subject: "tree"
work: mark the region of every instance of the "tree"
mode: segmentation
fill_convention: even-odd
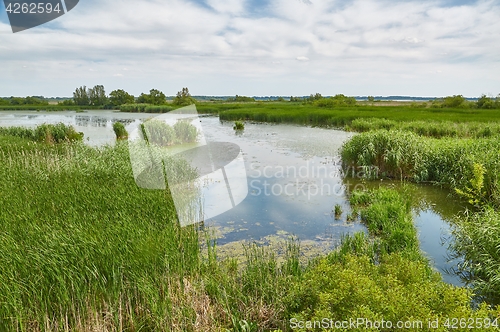
[[[197,101],[191,96],[187,87],[181,89],[181,91],[177,92],[177,94],[173,101],[173,105],[185,106],[193,104]]]
[[[41,97],[35,96],[29,96],[24,99],[24,104],[31,105],[48,105],[48,102]]]
[[[375,100],[373,96],[368,96],[367,98],[369,102],[374,102],[374,100]]]
[[[120,89],[112,91],[109,95],[109,97],[110,103],[114,106],[120,106],[124,104],[134,103],[135,100],[134,96],[121,89]]]
[[[103,85],[97,85],[90,89],[89,88],[88,95],[89,99],[92,106],[103,106],[107,104],[108,99],[105,93],[105,90]]]
[[[152,89],[151,88],[149,96],[150,95],[151,104],[158,105],[167,103],[166,102],[166,97],[164,93],[160,91],[155,89]]]
[[[166,102],[166,97],[164,93],[160,91],[155,89],[151,89],[149,94],[140,93],[142,94],[137,98],[137,103],[144,103],[158,105],[167,103]]]
[[[486,109],[490,109],[495,108],[495,106],[494,101],[490,98],[483,94],[478,100],[477,103],[477,107],[479,108]]]
[[[151,103],[151,99],[149,94],[147,94],[141,93],[139,97],[137,99],[137,103],[149,104]]]
[[[73,94],[73,98],[75,105],[86,106],[88,106],[90,104],[90,100],[88,95],[86,86],[82,86],[78,88],[77,88]]]
[[[19,97],[15,97],[11,96],[10,99],[10,104],[13,105],[20,105],[24,104],[24,99]]]

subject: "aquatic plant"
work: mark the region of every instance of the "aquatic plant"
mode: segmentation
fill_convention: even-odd
[[[124,125],[120,122],[117,122],[113,123],[113,129],[117,140],[123,139],[127,139],[128,137],[128,133]]]
[[[340,204],[335,204],[334,209],[334,214],[336,219],[340,219],[341,216],[343,211],[342,212],[342,208]]]
[[[244,130],[244,123],[240,121],[236,121],[233,127],[234,130]]]

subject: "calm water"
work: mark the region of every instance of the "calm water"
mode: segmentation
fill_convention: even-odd
[[[347,222],[346,217],[350,210],[345,193],[358,183],[342,179],[338,149],[353,134],[334,130],[287,125],[246,123],[243,133],[236,134],[232,127],[234,123],[221,123],[217,117],[201,117],[201,122],[206,140],[235,143],[241,148],[247,174],[248,196],[233,209],[208,220],[204,224],[216,238],[221,253],[236,254],[236,244],[248,240],[266,244],[274,244],[293,235],[302,241],[304,250],[314,254],[327,252],[337,246],[342,235],[367,230],[359,221]],[[448,197],[448,192],[432,186],[413,186],[416,204],[414,214],[422,249],[442,274],[446,282],[462,285],[458,277],[444,271],[452,269],[456,262],[449,261],[447,247],[450,237],[450,228],[447,221],[464,209],[461,203]],[[82,113],[70,112],[36,112],[32,111],[0,112],[0,126],[25,126],[32,127],[44,123],[60,123],[71,124],[79,131],[84,132],[86,143],[93,146],[115,143],[112,122],[121,121],[130,132],[146,119],[157,116],[153,114],[129,113],[97,110]],[[332,211],[336,203],[343,207],[342,217],[336,219]],[[399,186],[398,183],[377,182],[362,184],[371,187],[381,185]]]

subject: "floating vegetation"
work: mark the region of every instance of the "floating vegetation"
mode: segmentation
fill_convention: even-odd
[[[234,130],[239,131],[244,130],[244,123],[240,121],[236,121],[233,127]]]

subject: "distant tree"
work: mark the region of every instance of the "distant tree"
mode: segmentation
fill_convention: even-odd
[[[483,94],[478,100],[477,103],[477,107],[483,109],[491,109],[495,108],[495,104],[494,100],[491,99],[493,98],[490,98]]]
[[[151,104],[151,99],[149,94],[141,93],[137,99],[136,103],[147,104]]]
[[[5,99],[1,98],[0,99],[0,105],[8,105],[9,103],[9,101]]]
[[[461,95],[452,95],[454,96],[449,96],[445,97],[442,103],[441,107],[448,108],[465,108],[469,106],[467,103],[466,99]]]
[[[16,97],[11,96],[9,101],[11,105],[23,105],[24,103],[24,98]]]
[[[73,100],[76,106],[77,105],[84,106],[88,106],[90,103],[90,101],[86,86],[80,86],[82,87],[77,88],[73,94]]]
[[[177,92],[176,96],[173,100],[173,105],[185,106],[193,104],[197,101],[191,96],[187,87],[185,87],[181,89],[183,90]]]
[[[230,102],[254,102],[256,101],[255,98],[244,96],[235,95],[237,96],[233,97],[227,98],[227,101]]]
[[[279,102],[283,102],[286,100],[282,97],[278,97],[277,100]]]
[[[314,102],[314,105],[321,107],[335,107],[348,106],[352,106],[356,105],[356,101],[354,97],[348,97],[342,94],[338,94],[334,96],[329,98],[322,98]]]
[[[121,89],[120,89],[112,91],[109,95],[109,99],[110,103],[114,106],[120,106],[124,104],[130,104],[134,103],[135,99],[134,96]]]
[[[92,88],[88,90],[88,95],[90,103],[93,106],[103,106],[107,104],[108,100],[107,96],[106,95],[105,90],[103,85],[97,85]]]
[[[317,101],[323,99],[322,95],[319,93],[315,93],[317,94],[312,94],[308,97],[306,101],[308,102],[312,102]]]
[[[31,105],[48,105],[48,101],[44,100],[44,98],[39,96],[29,96],[25,98],[24,99],[24,104]]]
[[[158,105],[165,104],[166,102],[166,97],[164,93],[160,91],[155,89],[151,89],[150,92],[151,104]]]
[[[137,98],[137,103],[144,103],[158,105],[165,104],[166,102],[166,97],[164,93],[156,89],[151,89],[149,94],[140,93],[142,94]]]
[[[303,99],[299,97],[297,97],[291,96],[290,98],[290,102],[299,102],[303,101]]]
[[[74,106],[75,104],[75,102],[71,99],[68,99],[58,102],[58,105],[67,106]]]
[[[372,96],[368,96],[368,98],[367,98],[369,102],[374,102],[375,98]]]

